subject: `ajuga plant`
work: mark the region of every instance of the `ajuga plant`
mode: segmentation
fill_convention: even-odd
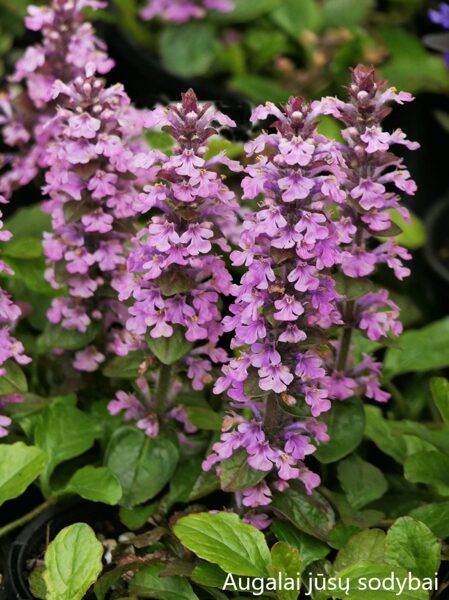
[[[158,17],[176,23],[182,23],[194,19],[200,19],[204,17],[208,11],[214,11],[227,12],[233,9],[233,5],[232,0],[150,0],[147,5],[141,12],[142,19],[149,20]]]
[[[131,278],[130,285],[120,290],[119,299],[123,301],[132,298],[126,328],[133,339],[141,340],[141,347],[148,348],[165,364],[153,374],[157,384],[152,392],[147,392],[142,404],[122,391],[109,407],[113,414],[124,409],[126,419],[145,416],[137,422],[144,427],[150,414],[152,424],[167,413],[184,422],[182,407],[176,408],[176,394],[180,386],[176,372],[186,372],[194,390],[201,390],[212,381],[211,373],[214,363],[220,365],[226,361],[226,352],[217,345],[223,331],[221,305],[221,299],[230,293],[232,280],[223,257],[230,251],[227,237],[235,232],[237,221],[237,205],[234,193],[227,186],[218,169],[223,166],[235,171],[241,170],[239,163],[230,160],[222,153],[207,159],[209,139],[218,133],[217,126],[233,127],[236,123],[209,104],[199,104],[192,90],[182,96],[182,102],[167,109],[156,109],[150,117],[155,125],[170,133],[175,143],[172,154],[155,153],[150,169],[156,183],[145,186],[137,204],[142,214],[150,212],[151,218],[135,237],[127,263]],[[158,432],[156,427],[145,428],[150,436]]]
[[[404,266],[403,261],[411,259],[409,252],[397,244],[393,236],[399,232],[392,221],[392,211],[398,211],[406,222],[410,219],[408,210],[400,204],[399,192],[412,196],[416,191],[416,186],[402,160],[391,151],[393,145],[403,145],[415,151],[420,145],[409,141],[400,129],[390,133],[382,130],[382,121],[391,113],[390,102],[402,104],[413,99],[410,94],[389,88],[386,81],[376,80],[374,69],[359,66],[353,70],[348,102],[335,99],[324,99],[321,105],[325,113],[331,114],[342,122],[343,129],[347,200],[342,207],[342,222],[346,223],[348,239],[342,239],[343,254],[340,268],[347,285],[361,278],[361,285],[374,274],[380,265],[385,265],[393,271],[395,277],[400,280],[410,275],[410,269]],[[351,339],[353,330],[358,329],[369,339],[376,342],[390,334],[397,337],[402,331],[402,325],[399,320],[399,307],[389,298],[387,290],[371,289],[356,299],[348,298],[341,304],[343,331],[337,349],[334,370],[332,376],[334,397],[343,400],[356,392],[381,402],[388,400],[389,394],[379,388],[380,364],[366,354],[361,364],[351,364]]]
[[[53,121],[57,105],[61,101],[54,94],[54,85],[57,80],[67,84],[83,74],[87,64],[95,65],[95,71],[104,74],[112,68],[113,62],[108,58],[103,43],[95,36],[91,23],[85,22],[82,11],[87,6],[96,9],[103,7],[104,3],[94,0],[53,0],[49,6],[29,6],[25,23],[28,30],[42,33],[42,42],[28,48],[18,61],[14,72],[10,79],[11,84],[7,94],[2,96],[0,104],[0,121],[4,143],[12,149],[1,157],[8,170],[0,176],[0,193],[9,198],[14,188],[26,185],[38,175],[40,169],[47,167],[52,138],[58,126]]]
[[[146,146],[139,141],[144,125],[144,113],[135,110],[121,85],[109,87],[97,76],[108,72],[113,65],[102,44],[95,36],[91,23],[85,22],[82,10],[88,6],[94,9],[105,7],[104,3],[87,0],[54,0],[48,7],[30,7],[26,23],[28,28],[42,33],[42,42],[29,48],[17,64],[12,82],[21,84],[20,88],[11,87],[9,98],[4,101],[3,134],[6,143],[14,147],[16,152],[6,156],[7,169],[0,180],[0,189],[8,198],[16,186],[26,184],[41,171],[44,177],[43,194],[49,197],[42,208],[52,215],[52,231],[44,234],[44,252],[48,262],[47,279],[55,289],[68,289],[68,294],[54,299],[48,314],[49,322],[84,334],[91,327],[92,332],[108,311],[103,321],[107,332],[115,322],[122,323],[124,307],[113,301],[109,288],[122,286],[125,275],[124,245],[132,230],[129,218],[134,215],[133,200],[138,193],[139,174],[144,172]],[[82,349],[76,354],[74,365],[78,370],[93,371],[105,357],[94,345]],[[118,337],[113,344],[121,345]]]
[[[232,316],[224,318],[224,328],[235,333],[231,344],[237,354],[223,369],[223,376],[216,382],[215,393],[226,391],[230,401],[230,410],[224,421],[222,436],[203,466],[207,471],[215,464],[220,473],[228,460],[244,462],[253,470],[252,485],[237,491],[235,501],[238,509],[265,507],[270,504],[273,490],[284,491],[295,480],[301,481],[309,494],[321,481],[303,462],[314,451],[318,443],[328,441],[326,426],[318,417],[331,409],[333,402],[343,401],[357,394],[385,402],[389,395],[380,389],[378,381],[381,365],[368,355],[355,365],[351,358],[351,333],[357,327],[372,341],[388,334],[398,335],[403,328],[396,320],[399,311],[386,292],[374,290],[353,299],[353,286],[342,282],[372,275],[377,264],[387,263],[401,280],[409,271],[401,263],[410,256],[391,239],[379,244],[375,239],[396,234],[388,210],[398,208],[398,196],[386,188],[391,184],[408,193],[414,193],[415,186],[400,160],[389,151],[390,144],[401,143],[414,150],[418,145],[409,142],[400,130],[392,134],[382,131],[380,124],[390,111],[386,102],[411,100],[411,96],[387,87],[385,82],[375,80],[373,69],[358,67],[354,70],[347,103],[330,98],[309,105],[301,98],[293,98],[281,109],[269,103],[254,110],[252,121],[274,116],[273,133],[264,132],[245,146],[249,162],[243,182],[244,199],[260,199],[254,214],[245,220],[239,248],[230,255],[235,266],[246,266],[240,284],[234,288],[235,302],[231,307]],[[344,144],[338,143],[316,132],[318,116],[330,113],[342,120],[347,127],[343,132]],[[265,513],[248,513],[245,518],[261,528],[271,522]]]

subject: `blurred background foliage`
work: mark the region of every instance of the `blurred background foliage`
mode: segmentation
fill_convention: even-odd
[[[10,64],[11,52],[13,49],[15,40],[23,35],[24,32],[23,19],[26,13],[26,7],[31,3],[27,0],[0,0],[0,77],[3,77],[7,68],[5,63]]]
[[[425,48],[416,29],[419,18],[427,18],[428,1],[418,0],[235,0],[235,10],[228,13],[210,12],[206,19],[176,25],[156,19],[149,23],[142,21],[138,15],[142,4],[136,0],[113,0],[114,13],[108,15],[143,51],[159,61],[168,72],[186,78],[197,78],[218,81],[225,84],[226,89],[255,102],[270,100],[283,102],[290,94],[300,94],[312,98],[326,94],[335,94],[347,80],[349,67],[361,62],[375,65],[381,74],[396,86],[414,92],[443,92],[449,90],[449,75],[441,57]]]

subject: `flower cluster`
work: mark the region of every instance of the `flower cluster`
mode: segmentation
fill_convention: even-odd
[[[12,300],[6,291],[0,288],[0,378],[6,374],[5,363],[11,359],[22,365],[27,364],[32,360],[25,355],[23,344],[12,336],[11,332],[21,315],[21,310]],[[8,432],[7,427],[11,424],[11,419],[0,412],[0,438],[6,436]],[[21,400],[21,396],[17,394],[0,396],[0,410],[9,403],[16,402]],[[2,214],[0,211],[0,242],[8,241],[12,236],[10,232],[3,229]],[[0,274],[5,273],[9,275],[14,275],[10,267],[0,260]]]
[[[0,98],[0,123],[5,144],[13,149],[2,158],[8,169],[0,176],[0,194],[9,199],[14,189],[29,184],[48,163],[49,144],[58,131],[58,125],[53,121],[57,104],[62,100],[54,95],[54,87],[57,80],[67,83],[83,75],[86,64],[93,65],[96,71],[102,74],[107,73],[114,65],[105,52],[104,44],[94,35],[92,25],[84,20],[82,10],[88,6],[94,9],[104,7],[104,3],[97,0],[53,0],[50,5],[41,7],[30,5],[25,22],[28,29],[35,32],[40,31],[42,35],[42,42],[27,49],[16,65],[15,71],[11,77],[11,85],[8,93]]]
[[[121,85],[107,87],[104,81],[96,77],[94,65],[87,64],[84,75],[67,84],[57,80],[54,86],[54,96],[63,98],[54,120],[59,132],[50,143],[47,169],[43,191],[49,198],[42,207],[52,216],[52,233],[44,233],[44,251],[49,267],[45,276],[54,288],[68,287],[69,296],[54,298],[48,317],[52,323],[60,323],[65,328],[85,332],[92,322],[103,319],[108,328],[116,322],[120,325],[126,317],[126,308],[110,297],[109,288],[121,290],[127,285],[126,260],[126,246],[132,235],[135,212],[133,205],[139,195],[139,183],[147,178],[146,165],[151,155],[139,139],[145,120],[145,115],[134,109]],[[88,347],[77,354],[74,365],[79,370],[94,371],[105,357],[93,347]]]
[[[398,232],[391,219],[394,211],[408,221],[409,215],[408,210],[401,206],[398,191],[413,196],[416,186],[404,164],[391,150],[392,145],[402,145],[411,150],[417,149],[420,145],[409,141],[400,129],[390,133],[382,130],[382,122],[391,111],[387,103],[396,102],[402,104],[413,99],[411,95],[388,87],[386,82],[376,80],[374,69],[359,66],[353,70],[348,103],[334,98],[324,99],[321,104],[324,112],[332,115],[343,123],[344,153],[346,165],[346,189],[349,197],[342,208],[343,220],[348,223],[348,239],[343,240],[343,253],[341,269],[346,285],[351,286],[351,281],[371,276],[379,265],[385,265],[393,270],[394,275],[401,280],[411,272],[402,262],[411,258],[410,254],[395,241],[394,237]],[[397,336],[402,332],[402,324],[398,321],[399,307],[389,298],[387,290],[372,290],[356,299],[348,299],[342,306],[343,334],[338,350],[333,377],[333,396],[342,400],[353,395],[355,390],[378,401],[385,401],[390,396],[379,388],[379,364],[366,356],[362,364],[348,370],[352,329],[358,328],[371,340],[376,341],[390,334]]]
[[[248,465],[259,470],[276,474],[275,488],[284,489],[290,479],[301,479],[309,492],[319,484],[319,477],[305,467],[303,459],[314,451],[316,443],[327,439],[326,428],[315,419],[330,409],[331,405],[322,346],[326,344],[326,330],[342,322],[337,306],[340,297],[331,274],[333,267],[341,261],[340,243],[349,236],[347,222],[333,218],[331,208],[344,202],[344,161],[337,144],[316,131],[320,107],[317,103],[310,106],[299,98],[292,98],[282,110],[270,103],[259,107],[253,112],[252,121],[274,116],[276,133],[263,133],[246,145],[248,157],[258,156],[247,168],[243,184],[244,199],[262,198],[257,211],[245,221],[239,249],[230,254],[234,265],[247,267],[239,285],[235,289],[236,302],[229,308],[233,315],[224,319],[225,330],[234,332],[232,347],[239,349],[238,356],[230,361],[215,386],[215,393],[227,392],[235,407],[250,408],[253,420],[232,416],[225,421],[223,439],[213,447],[213,453],[205,462],[205,468],[230,457],[240,447],[248,453]],[[243,504],[254,507],[259,506],[260,495],[253,490],[245,490]],[[263,483],[263,504],[269,504],[268,487]],[[302,417],[298,420],[281,408],[292,409]]]
[[[200,19],[204,17],[208,10],[224,12],[232,11],[233,7],[233,0],[149,0],[148,4],[141,12],[142,19],[150,20],[158,16],[167,21],[178,23],[182,23],[194,19]]]
[[[235,230],[237,205],[234,194],[226,185],[218,167],[225,166],[236,171],[241,169],[238,163],[230,160],[222,153],[210,158],[206,157],[209,138],[217,133],[216,125],[235,126],[234,122],[208,104],[199,104],[194,93],[190,91],[182,96],[182,102],[167,109],[156,109],[152,114],[153,124],[171,133],[176,143],[172,155],[154,154],[151,168],[155,183],[145,186],[137,204],[143,215],[151,210],[153,214],[148,224],[137,233],[127,264],[129,273],[134,275],[132,286],[120,289],[119,299],[123,301],[133,297],[126,328],[134,338],[142,338],[147,332],[151,340],[167,338],[169,343],[176,344],[180,339],[187,351],[195,342],[200,344],[188,352],[183,360],[194,389],[199,390],[211,381],[210,373],[214,363],[222,364],[226,359],[226,353],[216,346],[223,330],[220,306],[221,297],[230,294],[231,278],[221,253],[229,251],[226,231]]]

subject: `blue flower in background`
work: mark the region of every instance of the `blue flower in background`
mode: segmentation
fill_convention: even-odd
[[[432,21],[433,22],[442,26],[449,29],[449,4],[441,3],[438,10],[431,9],[429,12],[429,16]]]

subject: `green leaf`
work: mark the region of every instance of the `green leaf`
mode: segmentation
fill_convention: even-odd
[[[316,31],[320,24],[320,13],[319,8],[314,0],[283,0],[282,4],[272,12],[270,16],[273,21],[296,40],[303,31]]]
[[[45,566],[41,564],[36,566],[30,574],[28,581],[29,586],[31,594],[36,598],[43,600],[47,600],[47,590],[44,577]]]
[[[185,339],[184,330],[180,327],[174,327],[173,335],[168,338],[163,337],[157,338],[153,338],[149,335],[146,336],[147,343],[150,349],[161,362],[166,365],[171,365],[178,361],[190,351],[193,345],[192,343]]]
[[[369,15],[374,6],[374,0],[325,0],[323,7],[323,24],[324,28],[345,28],[357,26],[365,20]]]
[[[186,410],[190,423],[199,429],[215,431],[221,431],[223,420],[222,416],[210,409],[199,407],[187,407]]]
[[[357,509],[362,508],[371,502],[383,496],[387,490],[388,486],[387,482],[382,472],[375,466],[363,460],[358,455],[354,455],[341,462],[338,466],[338,478],[351,506]]]
[[[5,369],[5,373],[0,376],[0,396],[10,394],[22,394],[28,392],[28,384],[25,375],[19,365],[15,361],[11,360],[2,365],[2,369]]]
[[[444,539],[449,537],[449,501],[447,502],[442,502],[429,504],[416,508],[410,512],[410,516],[423,523],[439,538]]]
[[[32,446],[27,446],[22,442],[17,442],[13,444],[0,444],[0,506],[6,501],[20,496],[34,480],[38,477],[45,467],[46,457],[45,453],[39,448]]]
[[[433,399],[440,413],[442,418],[447,425],[449,425],[449,382],[447,379],[440,377],[435,377],[431,379],[430,384]]]
[[[253,469],[247,464],[248,455],[245,450],[240,449],[229,458],[221,462],[220,473],[220,480],[222,489],[227,492],[233,492],[255,486],[267,475],[266,471],[261,471]]]
[[[403,568],[421,579],[428,578],[434,578],[439,569],[440,564],[441,546],[429,528],[421,522],[407,516],[397,520],[389,530],[387,535],[385,548],[386,558],[387,562],[395,567]]]
[[[43,276],[46,268],[45,261],[43,257],[27,259],[28,260],[14,258],[9,256],[5,258],[5,262],[10,266],[14,273],[13,278],[22,282],[26,287],[34,292],[53,297],[58,296],[62,293],[53,289]]]
[[[331,410],[323,416],[323,421],[327,424],[330,441],[320,445],[315,453],[315,457],[321,462],[325,464],[335,462],[346,456],[358,447],[363,437],[365,425],[365,417],[363,405],[359,399],[355,398],[354,399],[342,402],[334,402]]]
[[[280,5],[283,0],[233,0],[234,9],[229,12],[215,12],[211,14],[210,19],[213,21],[221,23],[239,23],[250,22],[268,13]]]
[[[214,27],[210,23],[202,22],[189,22],[179,26],[165,27],[160,37],[160,51],[163,64],[170,72],[186,77],[204,75],[212,65],[217,51],[217,41]]]
[[[279,541],[285,542],[292,546],[296,547],[299,551],[303,570],[311,564],[326,557],[331,550],[328,545],[301,531],[295,528],[289,523],[281,521],[273,521],[271,529]]]
[[[60,348],[66,350],[78,350],[88,345],[94,340],[98,333],[99,329],[99,322],[93,322],[84,333],[74,330],[68,330],[59,325],[55,325],[48,322],[44,331],[38,339],[38,346],[41,353],[45,353],[54,348]]]
[[[114,379],[137,379],[139,368],[145,359],[145,355],[140,349],[135,352],[130,352],[125,356],[116,356],[106,364],[103,370],[103,375],[106,377],[110,377]]]
[[[103,549],[102,545],[97,539],[94,532],[86,523],[76,523],[61,530],[48,547],[45,554],[45,568],[44,577],[48,592],[47,600],[81,600],[90,587],[97,579],[102,569],[102,559]]]
[[[191,578],[194,582],[205,586],[222,588],[226,578],[227,574],[219,567],[217,565],[205,562],[202,562],[195,567],[192,573]]]
[[[420,91],[447,91],[449,84],[449,77],[443,59],[428,52],[418,37],[400,28],[386,28],[378,32],[387,48],[390,56],[380,71],[381,76],[389,80],[390,84],[400,89],[406,89],[413,93]]]
[[[116,505],[120,500],[122,493],[120,482],[108,467],[96,467],[89,465],[76,471],[62,492],[74,493],[87,500],[112,505]]]
[[[129,509],[121,507],[119,513],[121,522],[129,529],[133,531],[139,529],[145,525],[150,517],[154,514],[157,508],[156,502],[144,505]]]
[[[232,89],[245,95],[251,100],[255,102],[263,102],[267,101],[278,102],[287,102],[290,92],[282,87],[270,78],[252,74],[245,74],[232,78],[230,85]]]
[[[397,347],[388,349],[385,356],[384,365],[384,375],[386,379],[391,379],[398,375],[414,371],[423,372],[443,368],[449,366],[449,318],[445,318],[420,329],[407,331],[396,341]]]
[[[222,512],[213,514],[205,513],[189,515],[178,520],[174,528],[175,534],[185,546],[201,558],[218,565],[226,572],[244,576],[266,576],[268,566],[271,560],[270,553],[263,533],[252,526],[242,522],[236,514]]]
[[[449,496],[449,456],[435,450],[431,451],[415,453],[408,457],[404,465],[404,472],[406,479],[414,483],[424,483],[433,486],[441,496]]]
[[[186,578],[179,576],[161,576],[160,573],[164,567],[156,565],[148,565],[140,569],[132,580],[130,586],[130,592],[144,598],[154,598],[158,600],[198,600],[198,596],[194,592],[190,584]]]
[[[401,582],[408,580],[408,572],[399,568],[392,568],[391,565],[365,562],[359,562],[338,573],[338,577],[345,583],[345,589],[334,594],[333,598],[341,600],[399,600],[428,600],[429,596],[428,592],[422,590],[414,591],[409,591],[406,583],[405,589],[400,588],[397,582],[398,578]],[[384,586],[388,585],[388,589],[371,590],[367,588],[367,582],[371,579],[375,579],[384,582]],[[348,595],[346,591],[346,582],[348,582],[350,590]]]
[[[44,450],[47,455],[48,459],[43,475],[44,483],[48,484],[50,477],[57,465],[82,454],[94,445],[96,435],[94,422],[83,412],[71,405],[57,403],[50,406],[38,417],[34,431],[34,441],[36,445]]]
[[[5,224],[5,228],[11,232],[16,238],[31,237],[41,237],[41,234],[45,231],[51,231],[51,218],[49,214],[43,212],[39,204],[28,207],[25,207],[15,211],[13,216],[6,220]]]
[[[403,232],[396,236],[396,242],[402,246],[411,249],[417,249],[422,247],[425,245],[427,237],[426,229],[424,223],[414,213],[410,213],[410,223],[407,223],[403,218],[399,211],[393,209],[389,211],[391,215],[393,223],[397,225],[401,230]]]
[[[281,493],[278,492],[273,495],[272,507],[282,514],[286,518],[294,524],[300,530],[324,541],[326,540],[330,531],[335,526],[335,517],[334,512],[331,506],[323,496],[317,492],[308,495],[298,486],[292,484],[290,488]]]
[[[342,549],[338,553],[334,563],[334,567],[337,572],[363,561],[367,561],[371,563],[383,563],[385,554],[385,533],[379,529],[368,529],[352,536]]]
[[[112,435],[106,454],[105,463],[117,477],[120,481],[123,493],[121,504],[129,508],[149,500],[156,496],[170,480],[175,470],[179,457],[179,451],[177,443],[172,437],[162,433],[157,438],[150,438],[141,431],[128,426],[119,429]]]
[[[393,458],[400,464],[404,462],[407,456],[407,451],[404,439],[396,434],[392,431],[388,421],[383,418],[381,410],[377,407],[373,406],[365,406],[366,422],[366,429],[365,433],[366,437],[375,443],[379,449]]]
[[[42,245],[40,239],[35,237],[19,237],[17,238],[13,238],[2,245],[1,251],[5,256],[21,259],[39,258],[42,254]]]
[[[281,541],[276,543],[271,549],[271,558],[270,575],[279,580],[284,581],[288,578],[297,579],[302,567],[300,555],[297,549],[287,543]],[[298,590],[292,590],[282,589],[277,591],[277,597],[281,600],[297,600],[298,596]]]

